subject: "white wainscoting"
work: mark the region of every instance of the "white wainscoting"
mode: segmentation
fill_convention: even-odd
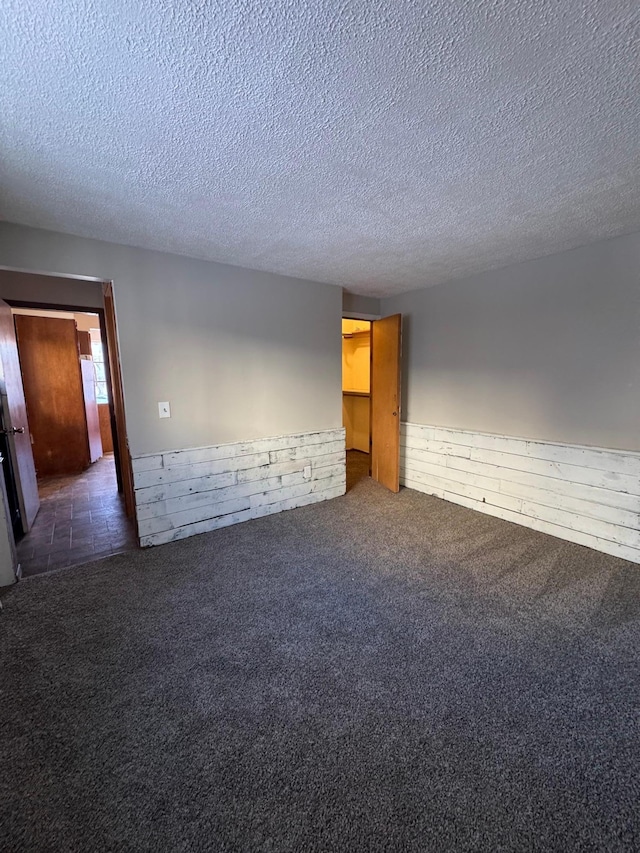
[[[346,492],[345,436],[344,428],[317,432],[285,436],[135,457],[132,461],[140,542],[143,547],[165,543],[247,520],[339,496]]]
[[[640,562],[640,453],[546,442],[416,424],[404,423],[401,429],[401,483],[407,487],[635,562]]]

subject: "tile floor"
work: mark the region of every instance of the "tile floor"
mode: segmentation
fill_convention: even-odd
[[[76,476],[43,478],[38,482],[41,506],[32,529],[17,545],[23,578],[54,569],[81,564],[100,557],[136,548],[137,544],[132,526],[125,514],[123,501],[117,491],[114,458],[112,453],[95,462],[84,474]]]

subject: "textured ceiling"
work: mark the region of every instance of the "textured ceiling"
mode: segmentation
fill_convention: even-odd
[[[4,0],[0,14],[0,45],[3,64],[0,213],[10,221],[343,285],[354,293],[385,295],[430,285],[640,229],[639,84],[640,7],[637,0],[282,0],[154,0]]]

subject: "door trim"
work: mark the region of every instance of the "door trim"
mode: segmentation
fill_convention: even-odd
[[[136,536],[138,536],[132,466],[126,427],[126,419],[124,403],[124,395],[113,289],[113,283],[109,281],[103,283],[103,292],[104,312],[100,322],[105,324],[106,362],[109,375],[111,391],[110,413],[112,418],[112,424],[115,423],[114,446],[118,444],[122,482],[122,490],[124,497],[126,514],[135,526]]]

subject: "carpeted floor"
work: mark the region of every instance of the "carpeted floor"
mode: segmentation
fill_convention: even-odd
[[[0,828],[4,851],[638,851],[640,839],[640,567],[407,490],[394,496],[366,478],[343,498],[251,522],[159,548],[117,555],[87,566],[26,579],[7,597],[0,621],[2,694]]]

